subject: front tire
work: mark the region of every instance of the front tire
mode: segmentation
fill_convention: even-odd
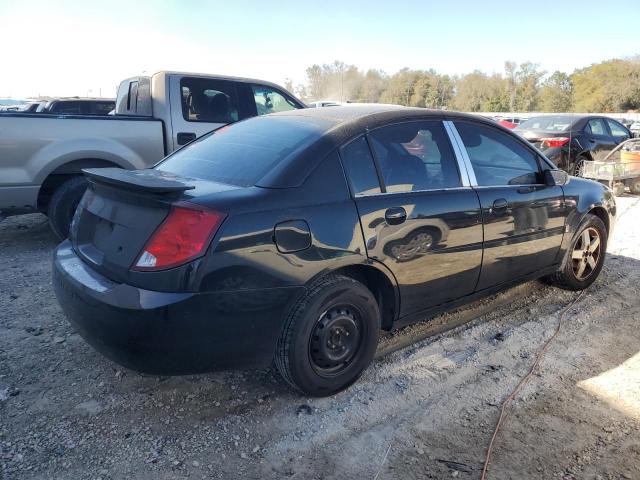
[[[70,225],[77,207],[87,187],[87,182],[84,176],[78,176],[70,179],[58,186],[51,197],[47,210],[47,214],[50,226],[53,232],[60,241],[68,237]]]
[[[332,395],[347,388],[357,380],[373,359],[377,345],[380,326],[380,315],[378,305],[375,298],[367,287],[352,278],[338,275],[329,275],[312,284],[292,309],[285,323],[282,334],[278,342],[275,358],[275,364],[281,375],[291,386],[308,395],[321,397]]]
[[[566,254],[565,259],[559,271],[549,277],[551,283],[561,288],[569,290],[582,290],[588,287],[595,281],[603,267],[607,244],[607,230],[601,219],[594,215],[588,213],[581,223]]]

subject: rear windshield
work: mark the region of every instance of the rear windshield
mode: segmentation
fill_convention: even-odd
[[[254,185],[272,169],[281,162],[298,154],[320,138],[333,123],[323,119],[298,116],[266,116],[254,118],[224,127],[184,147],[159,164],[156,168],[183,176],[208,180],[233,185],[246,187]]]
[[[572,124],[576,121],[576,117],[566,116],[544,116],[540,117],[533,117],[519,124],[516,128],[518,130],[536,130],[559,131],[567,131]]]

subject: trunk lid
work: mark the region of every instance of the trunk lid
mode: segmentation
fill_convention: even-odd
[[[537,148],[541,150],[545,150],[542,147],[542,140],[540,139],[546,138],[565,137],[569,137],[570,132],[566,131],[561,131],[553,130],[555,131],[543,130],[521,130],[517,128],[514,131],[524,138]]]
[[[132,171],[112,168],[88,169],[84,172],[89,181],[89,187],[78,207],[72,223],[70,236],[73,247],[79,256],[101,273],[116,281],[123,282],[127,281],[130,275],[130,269],[155,231],[166,218],[175,202],[188,201],[196,196],[236,189],[239,187],[183,177],[153,169]]]

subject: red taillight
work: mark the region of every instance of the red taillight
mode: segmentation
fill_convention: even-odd
[[[560,147],[564,145],[569,141],[569,137],[546,137],[544,138],[540,138],[541,144],[541,148],[549,148]]]
[[[135,262],[133,269],[144,271],[166,269],[180,265],[199,257],[204,254],[210,242],[226,215],[216,211],[185,203],[172,206],[170,213],[154,233]]]

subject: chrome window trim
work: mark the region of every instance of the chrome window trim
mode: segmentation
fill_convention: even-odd
[[[471,186],[463,186],[456,187],[440,188],[433,189],[413,190],[403,191],[374,193],[370,194],[355,194],[353,198],[367,198],[380,196],[397,195],[415,194],[422,193],[430,193],[448,191],[459,191],[457,190],[467,191],[472,189]]]
[[[453,122],[449,120],[444,120],[443,123],[451,143],[454,150],[454,154],[458,163],[458,167],[462,178],[463,186],[477,186],[477,180],[467,152],[463,142]]]

